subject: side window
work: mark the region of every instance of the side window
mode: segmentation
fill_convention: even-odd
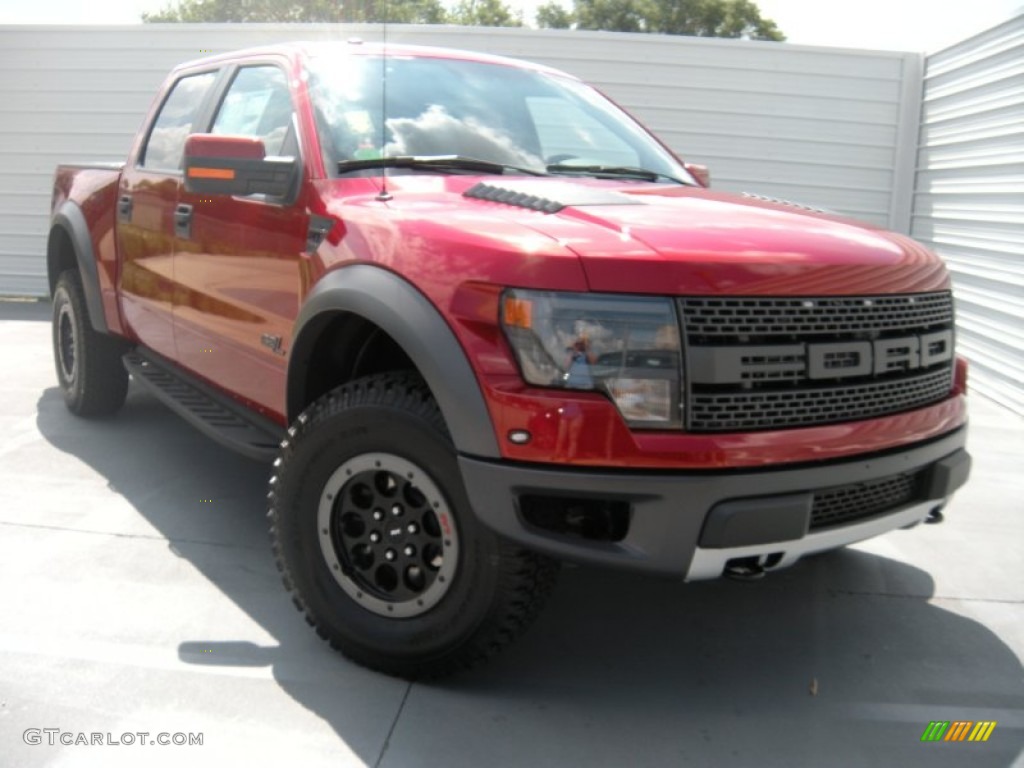
[[[180,171],[185,142],[206,96],[216,77],[215,71],[181,78],[175,85],[159,111],[143,151],[140,165],[145,168],[172,171]]]
[[[212,133],[244,136],[261,139],[264,143],[267,155],[282,155],[285,149],[285,142],[293,123],[293,107],[284,71],[274,66],[256,66],[239,69],[219,109],[212,129]]]
[[[635,166],[640,164],[637,152],[609,129],[568,100],[545,97],[526,97],[527,107],[533,119],[545,159],[552,163],[577,161],[581,164]]]

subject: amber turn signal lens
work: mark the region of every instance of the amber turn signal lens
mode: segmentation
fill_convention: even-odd
[[[503,317],[505,325],[527,329],[532,328],[532,318],[533,304],[530,300],[512,297],[505,297],[503,309]]]

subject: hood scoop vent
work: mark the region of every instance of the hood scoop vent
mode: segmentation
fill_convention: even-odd
[[[525,180],[523,181],[512,181],[498,185],[481,182],[474,185],[463,193],[464,197],[509,205],[549,214],[557,213],[567,207],[606,205],[630,205],[645,204],[641,200],[611,190],[555,181]]]
[[[837,215],[834,211],[770,196],[747,192],[741,192],[742,196],[748,199],[771,203],[814,213]]]
[[[565,208],[565,204],[546,198],[507,188],[492,185],[480,182],[465,191],[463,197],[505,204],[545,213],[556,213]]]

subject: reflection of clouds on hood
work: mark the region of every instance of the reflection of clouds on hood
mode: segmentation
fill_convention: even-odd
[[[433,105],[416,118],[389,118],[386,123],[395,139],[386,147],[386,155],[459,155],[508,165],[544,168],[544,163],[539,157],[519,147],[506,135],[500,133],[471,117],[458,119],[448,114],[443,106]]]

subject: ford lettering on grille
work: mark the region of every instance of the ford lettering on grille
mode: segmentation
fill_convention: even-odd
[[[930,367],[951,361],[953,357],[953,334],[950,329],[923,335],[861,341],[780,345],[772,346],[691,347],[689,357],[691,382],[699,384],[726,384],[762,379],[802,378],[818,380],[875,376]]]
[[[921,407],[948,397],[953,382],[954,340],[952,300],[948,292],[880,297],[800,298],[686,298],[678,300],[686,345],[686,427],[693,431],[731,431],[786,428],[877,417]]]

